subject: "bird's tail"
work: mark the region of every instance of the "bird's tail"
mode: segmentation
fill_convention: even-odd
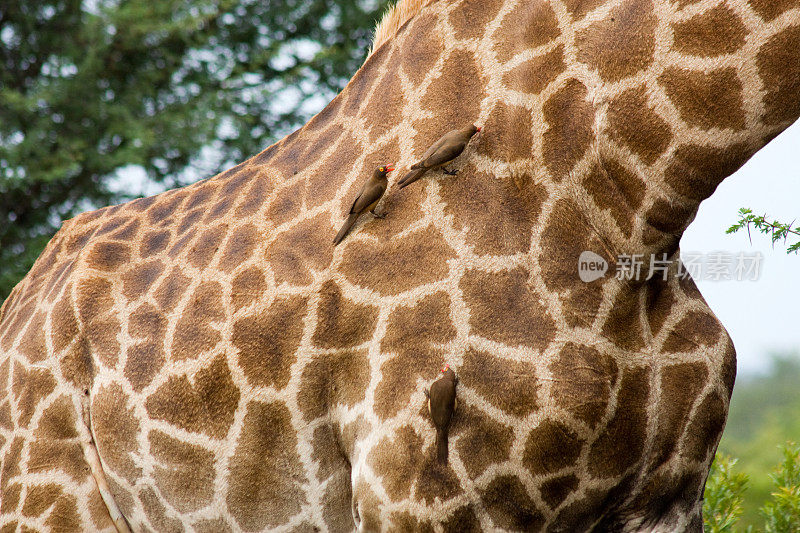
[[[405,175],[398,183],[401,189],[417,180],[425,173],[426,169],[422,168],[416,168],[412,167],[412,170]]]
[[[448,460],[448,433],[446,429],[437,429],[436,436],[436,441],[435,443],[438,461],[442,464],[447,464]]]
[[[352,213],[345,222],[333,241],[334,246],[338,245],[342,241],[356,221],[358,217],[358,213]]]

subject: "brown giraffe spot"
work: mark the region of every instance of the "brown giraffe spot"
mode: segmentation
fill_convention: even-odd
[[[647,317],[649,324],[651,333],[654,337],[658,335],[665,322],[673,311],[673,307],[676,303],[675,293],[668,283],[658,279],[653,279],[647,286],[648,293],[646,306],[647,312]]]
[[[362,115],[365,115],[366,122],[370,134],[370,138],[374,141],[386,134],[395,126],[396,120],[401,118],[405,102],[403,88],[398,70],[392,69],[385,73],[369,102],[369,106],[362,106]]]
[[[512,428],[494,420],[478,409],[464,404],[460,402],[450,428],[450,437],[459,437],[456,446],[459,458],[462,462],[470,478],[474,479],[480,476],[491,465],[501,463],[509,459],[511,447],[514,440],[514,434]],[[450,444],[451,448],[451,454],[454,446]]]
[[[394,512],[389,517],[389,522],[397,531],[427,533],[433,533],[434,530],[430,522],[415,516],[408,512]]]
[[[192,380],[187,376],[172,376],[146,399],[145,406],[151,418],[162,420],[188,431],[203,433],[220,440],[226,436],[231,425],[240,397],[240,392],[233,382],[225,357],[220,355],[197,371]]]
[[[647,223],[652,227],[661,232],[674,235],[679,236],[688,225],[695,215],[697,210],[697,205],[682,204],[679,199],[671,200],[659,198],[653,202],[652,207],[645,213],[644,218]]]
[[[540,241],[541,253],[539,259],[542,278],[547,288],[553,292],[557,292],[564,303],[563,312],[569,325],[586,325],[595,319],[603,298],[603,280],[598,280],[591,283],[581,283],[578,271],[580,256],[585,251],[592,251],[609,259],[605,246],[598,236],[596,229],[588,223],[581,209],[570,200],[560,199],[555,203]],[[590,174],[589,180],[594,177],[607,183],[608,179],[606,174]],[[615,190],[612,185],[607,190]]]
[[[525,447],[522,460],[523,464],[534,476],[551,473],[573,465],[578,458],[585,443],[580,437],[567,426],[557,421],[545,419],[535,428],[529,434]]]
[[[716,447],[721,436],[727,415],[727,407],[725,402],[716,391],[712,391],[704,399],[695,412],[691,421],[684,434],[684,448],[681,455],[697,461],[703,462],[709,460],[709,455]]]
[[[419,133],[415,138],[415,155],[420,156],[442,135],[453,129],[462,128],[476,121],[480,110],[480,103],[484,95],[482,74],[472,53],[462,50],[453,51],[443,66],[441,75],[433,81],[420,101],[423,109],[436,109],[435,117],[424,119],[423,124],[413,124]],[[426,39],[431,42],[430,35],[426,35]]]
[[[114,233],[109,237],[120,240],[129,241],[134,240],[136,236],[141,223],[140,219],[137,218],[129,222],[117,232]]]
[[[231,286],[231,302],[233,306],[233,311],[236,312],[256,300],[266,291],[267,285],[265,277],[263,273],[259,267],[253,266],[239,273],[233,280]]]
[[[586,490],[582,498],[577,499],[570,504],[561,509],[554,520],[553,525],[547,530],[552,532],[571,531],[613,531],[619,528],[619,524],[613,522],[619,515],[610,511],[616,511],[620,501],[625,500],[632,489],[632,475],[620,482],[610,490],[606,489]],[[603,517],[598,521],[599,517]]]
[[[660,396],[659,400],[657,440],[651,453],[653,469],[669,461],[688,422],[691,409],[706,383],[708,378],[708,371],[704,364],[697,363],[686,363],[668,366],[662,370],[660,384]]]
[[[90,388],[93,382],[95,371],[95,365],[91,355],[87,341],[82,339],[73,344],[67,352],[61,356],[59,363],[62,375],[66,381],[81,389]]]
[[[236,229],[229,239],[219,263],[219,268],[228,273],[244,262],[251,256],[259,240],[259,233],[256,227],[252,224],[247,224]]]
[[[101,270],[112,271],[117,269],[129,261],[130,257],[130,251],[128,246],[122,243],[108,242],[101,242],[94,245],[90,250],[87,256],[87,260],[90,267]]]
[[[679,194],[691,200],[700,201],[709,197],[724,178],[732,174],[744,164],[753,152],[742,144],[736,144],[724,149],[699,145],[681,145],[675,152],[670,165],[665,172],[666,182]]]
[[[218,282],[204,282],[196,288],[175,328],[170,356],[172,360],[195,359],[202,353],[213,348],[219,341],[221,336],[218,330],[210,326],[210,322],[221,321],[225,316],[221,297],[222,293],[222,288]]]
[[[368,482],[359,477],[355,483],[353,502],[353,510],[356,520],[360,520],[359,529],[366,531],[380,531],[382,527],[382,522],[380,516],[380,510],[381,502],[370,487]]]
[[[650,393],[648,368],[632,368],[624,372],[617,397],[616,411],[606,427],[591,447],[588,460],[589,472],[593,476],[606,478],[620,476],[629,468],[639,461],[643,454],[646,436],[645,431],[647,427],[647,414],[646,410]]]
[[[344,297],[336,282],[328,281],[319,289],[320,301],[317,310],[318,318],[317,327],[312,339],[315,345],[325,348],[344,348],[361,344],[371,337],[377,321],[377,308],[357,304]]]
[[[369,56],[362,67],[355,74],[342,92],[342,96],[347,97],[343,107],[343,115],[347,117],[356,116],[365,104],[369,92],[377,82],[378,77],[383,70],[383,66],[393,47],[391,44],[387,46],[382,46]]]
[[[204,219],[204,222],[210,222],[218,219],[224,216],[233,206],[236,198],[232,195],[228,194],[229,195],[223,195],[217,202],[208,212]]]
[[[176,510],[186,513],[192,512],[212,502],[214,491],[214,453],[199,446],[180,441],[158,430],[154,430],[149,433],[150,452],[155,460],[153,476],[160,493]]]
[[[202,216],[206,212],[204,207],[200,207],[189,212],[182,217],[176,231],[176,235],[180,236],[188,231],[196,228]],[[184,236],[184,239],[190,237]]]
[[[481,525],[471,504],[457,508],[448,518],[442,525],[444,533],[477,533],[482,531]]]
[[[502,0],[462,0],[456,9],[451,12],[448,20],[455,30],[455,37],[458,39],[474,39],[482,37],[486,27],[497,15],[503,4]]]
[[[443,238],[439,230],[433,227],[429,227],[413,235],[387,242],[363,242],[355,246],[346,247],[340,269],[352,283],[375,291],[381,294],[393,295],[409,290],[420,285],[437,281],[445,277],[449,269],[447,261],[454,256],[454,252]],[[408,258],[418,258],[413,261]]]
[[[598,163],[594,163],[589,172],[584,175],[582,182],[584,188],[599,209],[606,211],[610,214],[619,230],[627,237],[631,236],[635,217],[617,185],[606,169]],[[556,267],[554,272],[560,275],[561,281],[574,286],[574,271],[571,277],[567,270],[555,263],[550,268]],[[550,235],[555,236],[558,232],[554,229],[550,230],[551,224],[544,230]],[[564,203],[577,214],[578,210],[569,203]]]
[[[31,443],[29,448],[28,471],[32,473],[50,471],[58,469],[66,473],[74,480],[79,483],[87,477],[86,463],[76,427],[75,408],[67,396],[61,396],[56,400],[44,411],[34,434],[35,438]]]
[[[525,252],[530,248],[531,232],[541,211],[541,206],[547,195],[544,187],[531,181],[527,181],[522,188],[518,188],[512,179],[498,178],[486,173],[476,173],[462,170],[456,179],[440,189],[441,198],[445,203],[445,213],[454,217],[454,225],[458,229],[470,228],[466,240],[475,247],[475,253],[504,255]]]
[[[122,291],[125,297],[130,300],[135,300],[144,295],[154,286],[155,282],[164,270],[166,266],[160,261],[156,260],[136,264],[121,276],[122,284]]]
[[[535,366],[528,362],[518,362],[506,359],[501,359],[494,355],[470,348],[464,355],[464,363],[459,373],[462,383],[466,386],[474,389],[494,406],[505,412],[518,417],[525,417],[537,410],[539,406],[537,399],[538,385]]]
[[[312,219],[305,220],[282,233],[266,248],[265,256],[275,273],[276,283],[286,282],[297,286],[311,283],[313,273],[320,271],[327,267],[330,263],[333,251],[331,244],[334,234],[333,230],[330,226],[327,214],[323,213]]]
[[[564,60],[564,45],[559,45],[551,51],[523,62],[505,74],[503,80],[505,86],[509,89],[532,94],[539,94],[563,72],[566,68]]]
[[[800,68],[796,59],[797,50],[800,49],[800,27],[793,25],[775,36],[762,47],[757,56],[757,63],[760,77],[765,81],[764,105],[766,113],[762,120],[767,124],[774,125],[781,124],[795,120],[800,114],[800,99],[796,98],[800,90]],[[789,4],[796,5],[796,1],[773,2],[769,5],[782,4]]]
[[[643,162],[649,165],[665,152],[669,145],[672,135],[671,129],[666,121],[661,118],[649,103],[647,87],[643,85],[626,91],[616,97],[609,103],[608,112],[608,119],[610,131],[613,139],[619,142],[640,157]]]
[[[266,403],[251,401],[248,405],[236,450],[229,463],[228,492],[226,500],[230,513],[241,527],[246,530],[262,529],[276,526],[284,523],[307,503],[304,493],[300,487],[308,483],[297,450],[296,431],[292,424],[290,411],[282,402]]]
[[[235,213],[235,217],[239,218],[243,218],[253,214],[265,203],[274,189],[274,185],[261,176],[257,178],[253,179],[253,184],[247,193],[244,197],[244,201],[239,205]]]
[[[126,218],[122,216],[111,218],[111,219],[102,224],[100,228],[95,231],[94,236],[100,236],[105,235],[116,230],[126,222]],[[133,222],[139,223],[138,218]]]
[[[60,486],[52,483],[43,485],[28,485],[27,492],[21,511],[22,515],[29,517],[38,517],[52,506],[62,491]]]
[[[620,349],[635,351],[641,350],[645,345],[643,330],[640,311],[641,306],[640,293],[636,288],[628,285],[622,285],[607,318],[601,333]],[[649,265],[642,270],[648,269]]]
[[[442,44],[440,39],[430,37],[439,34],[437,27],[438,20],[434,13],[421,13],[412,20],[412,24],[406,33],[406,37],[402,43],[402,53],[395,53],[389,63],[394,63],[398,55],[400,67],[414,85],[419,85],[425,77],[433,68],[442,53]],[[390,47],[382,47],[383,51]]]
[[[286,186],[280,189],[270,203],[265,215],[265,218],[276,225],[284,224],[299,216],[302,205],[303,194],[305,185],[303,181],[299,181],[291,185]]]
[[[238,362],[250,384],[257,386],[274,386],[279,389],[285,387],[290,378],[290,367],[296,359],[296,351],[301,339],[303,328],[303,319],[307,311],[307,300],[302,297],[291,297],[284,299],[276,300],[271,306],[257,315],[246,316],[234,323],[232,337],[232,342],[239,352]]]
[[[707,130],[714,128],[741,130],[746,127],[743,97],[743,89],[735,68],[722,68],[705,73],[673,67],[665,70],[657,80],[679,112],[681,117],[687,124]]]
[[[147,518],[157,531],[162,531],[172,533],[184,531],[184,528],[179,520],[168,516],[166,509],[159,499],[157,494],[153,488],[147,486],[139,491],[139,499],[144,509]]]
[[[703,346],[712,346],[718,342],[722,329],[719,321],[711,312],[695,311],[690,311],[673,327],[662,348],[663,352],[692,352]]]
[[[156,195],[151,197],[139,198],[130,202],[126,204],[127,210],[139,213],[146,211],[157,199]]]
[[[19,341],[18,346],[18,350],[31,362],[39,362],[47,356],[47,348],[45,342],[45,325],[46,313],[40,309],[30,320],[25,332]]]
[[[248,162],[243,162],[221,173],[214,179],[219,181],[222,185],[220,191],[221,195],[235,195],[243,193],[248,183],[250,183],[256,173],[252,168],[248,168]]]
[[[339,112],[343,99],[340,93],[318,113],[308,121],[304,127],[308,132],[317,132],[322,130],[333,123]]]
[[[165,313],[173,311],[178,302],[191,283],[191,279],[182,274],[179,267],[174,267],[168,275],[163,279],[161,283],[155,291],[154,296],[155,300]]]
[[[603,0],[564,0],[564,3],[568,11],[572,16],[574,21],[581,19],[589,12],[603,3]]]
[[[184,190],[191,191],[192,192],[187,203],[182,207],[186,212],[198,207],[202,206],[206,208],[209,201],[218,188],[207,180],[199,182],[193,186]]]
[[[560,351],[557,359],[549,365],[553,377],[551,392],[552,399],[562,408],[568,411],[576,418],[584,422],[594,429],[606,413],[611,393],[616,383],[618,375],[618,367],[613,357],[592,347],[568,343]]]
[[[62,264],[53,274],[49,279],[46,290],[47,299],[51,302],[58,294],[63,292],[65,281],[73,271],[75,266],[76,261],[67,261]],[[29,288],[30,294],[38,292],[41,281],[34,281]]]
[[[127,358],[124,370],[124,374],[126,378],[130,383],[134,391],[139,392],[151,383],[153,379],[163,367],[166,361],[163,346],[161,342],[153,341],[147,341],[127,346]]]
[[[750,5],[765,21],[770,22],[785,12],[798,6],[795,0],[749,0]]]
[[[305,200],[307,208],[313,208],[332,199],[337,191],[344,184],[340,176],[352,166],[352,162],[362,150],[358,141],[349,133],[342,134],[340,126],[334,126],[330,128],[342,136],[332,154],[324,159],[320,167],[310,173],[306,181]],[[322,152],[332,146],[335,140],[331,140],[329,145],[319,147],[318,158],[322,158]],[[352,198],[345,197],[344,202],[352,202]],[[315,160],[313,164],[319,162]]]
[[[333,476],[328,478],[324,495],[322,499],[323,504],[322,515],[324,521],[331,533],[348,533],[354,531],[356,527],[353,521],[352,508],[352,493],[349,467],[345,470],[343,469],[336,472]]]
[[[627,168],[619,161],[615,159],[608,159],[603,162],[604,167],[621,195],[621,199],[634,211],[639,209],[646,193],[646,187],[642,176],[635,174]]]
[[[11,390],[15,402],[18,415],[17,420],[17,425],[26,429],[39,403],[54,391],[57,383],[55,379],[49,370],[36,367],[32,367],[28,370],[18,362],[14,362],[13,375],[11,385]]]
[[[178,207],[187,196],[185,190],[179,190],[175,191],[169,191],[158,196],[158,201],[147,210],[147,218],[151,224],[157,224],[160,222],[165,221],[176,212]]]
[[[675,49],[679,52],[685,54],[706,57],[710,57],[737,52],[744,45],[748,31],[739,17],[728,6],[720,5],[695,16],[684,22],[678,23],[673,23]]]
[[[139,255],[142,257],[149,257],[165,250],[170,238],[170,233],[166,230],[154,230],[148,232],[142,239],[139,248]]]
[[[384,377],[379,383],[375,392],[374,412],[380,417],[386,419],[393,416],[409,402],[412,394],[417,388],[417,379],[434,380],[442,364],[441,351],[433,346],[445,343],[455,337],[456,331],[450,319],[450,297],[445,293],[437,293],[426,297],[413,307],[398,307],[389,317],[386,334],[381,343],[381,352],[397,354],[380,366]]]
[[[594,137],[593,128],[594,112],[592,104],[588,100],[588,90],[579,80],[571,79],[543,105],[544,118],[549,127],[543,135],[543,159],[553,179],[559,182],[572,170],[588,149]]]
[[[320,355],[306,365],[303,371],[300,390],[298,394],[298,403],[306,421],[311,421],[327,413],[329,407],[341,404],[351,407],[363,399],[370,379],[370,364],[365,351],[346,350],[332,354]]]
[[[611,11],[610,15],[579,32],[576,37],[576,45],[578,49],[577,59],[597,71],[604,80],[614,82],[635,74],[648,66],[652,60],[655,49],[655,31],[657,20],[654,14],[652,0],[641,0],[623,3]]]
[[[508,530],[536,531],[543,527],[545,519],[542,513],[536,506],[522,482],[514,475],[504,475],[494,479],[481,493],[481,500],[496,527]]]
[[[92,399],[91,409],[92,417],[92,428],[97,444],[99,454],[103,461],[113,472],[122,477],[132,484],[141,476],[141,468],[135,464],[132,457],[140,455],[140,448],[137,440],[140,429],[139,420],[135,417],[133,408],[127,409],[128,397],[120,385],[115,383],[101,387],[96,395]]]
[[[733,390],[737,369],[736,351],[732,341],[728,336],[723,357],[723,365],[721,371],[724,386],[728,392],[728,397],[729,401]]]
[[[192,247],[187,256],[188,261],[197,268],[201,270],[206,268],[218,251],[222,239],[225,235],[227,227],[223,226],[219,226],[209,229],[204,229],[199,237]]]
[[[467,305],[470,309],[470,325],[474,334],[512,346],[528,346],[538,350],[543,350],[555,336],[555,324],[538,298],[528,286],[528,271],[520,267],[510,271],[493,273],[468,271],[459,282]]]
[[[523,2],[505,16],[493,38],[494,42],[494,48],[500,62],[507,62],[519,53],[545,44],[557,38],[561,34],[556,16],[549,2],[537,0],[528,2]]]
[[[533,125],[530,111],[523,107],[499,102],[495,106],[486,122],[485,128],[493,134],[480,138],[481,151],[486,153],[491,158],[510,162],[519,159],[526,159],[533,156],[533,138],[532,133]]]
[[[4,333],[2,339],[2,346],[4,350],[9,350],[13,342],[19,334],[22,328],[26,325],[29,318],[35,310],[36,302],[32,301],[23,303],[14,302],[14,307],[17,315],[7,314],[7,317],[2,317],[8,319],[3,321],[4,327]],[[8,304],[3,308],[3,311],[12,311],[12,307]],[[14,316],[13,319],[6,318],[10,316]],[[14,296],[13,292],[10,298]]]
[[[81,531],[83,524],[78,512],[77,501],[75,496],[67,494],[63,494],[56,500],[53,508],[45,522],[45,526],[51,531]]]
[[[230,525],[226,522],[224,518],[216,518],[214,519],[207,519],[199,520],[193,523],[192,526],[197,533],[232,533],[233,531]]]
[[[139,338],[146,340],[162,338],[166,332],[167,322],[163,314],[155,307],[148,303],[142,303],[130,316],[128,324],[128,332],[132,337]]]
[[[579,479],[573,474],[570,474],[553,478],[541,484],[540,491],[543,500],[554,510],[573,492],[579,487]]]
[[[674,513],[689,514],[694,504],[700,497],[700,490],[703,485],[703,480],[698,473],[690,472],[668,473],[662,472],[651,476],[645,486],[639,491],[639,495],[630,503],[631,507],[637,509],[645,516],[650,516],[653,524],[656,520],[673,530],[677,530],[676,518],[670,518]],[[687,528],[683,531],[691,531],[702,532],[702,523],[699,528]],[[665,517],[672,520],[671,524],[665,521]]]
[[[322,482],[341,471],[345,471],[350,472],[350,466],[339,445],[333,429],[329,424],[322,424],[314,430],[311,443],[312,449],[312,459],[318,466],[317,479]]]
[[[83,248],[89,240],[93,232],[91,228],[86,228],[82,232],[72,235],[67,238],[65,247],[67,254],[71,255],[77,252]]]
[[[415,486],[418,496],[430,504],[436,496],[442,501],[446,501],[458,495],[462,492],[454,472],[449,468],[436,463],[434,457],[426,457],[423,438],[409,425],[401,427],[394,432],[394,439],[388,436],[382,438],[369,454],[367,461],[377,475],[382,477],[382,484],[391,501],[400,501],[410,496],[412,486]]]
[[[296,130],[282,140],[278,142],[276,148],[269,158],[262,158],[261,162],[268,162],[269,166],[278,171],[283,177],[287,177],[297,173],[298,167],[302,161],[302,156],[306,149],[308,144],[307,137],[300,135],[300,130]]]

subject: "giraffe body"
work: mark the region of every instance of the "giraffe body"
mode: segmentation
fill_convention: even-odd
[[[800,1],[526,0],[437,0],[421,8],[372,54],[345,90],[303,128],[232,170],[185,188],[81,215],[65,223],[0,311],[0,526],[111,532],[115,518],[135,531],[396,530],[700,531],[702,486],[724,425],[735,374],[735,352],[728,336],[689,277],[678,276],[680,235],[718,183],[800,115]],[[368,224],[335,248],[330,243],[365,174],[387,160],[408,168],[442,133],[466,123],[484,125],[456,180],[428,181],[383,199],[393,215],[379,224]],[[424,383],[445,358],[459,368],[459,414],[451,425],[447,468],[432,468],[434,440],[425,404]],[[589,284],[579,280],[577,261],[583,250],[603,256],[613,273],[620,254],[673,258],[667,279],[606,276]]]

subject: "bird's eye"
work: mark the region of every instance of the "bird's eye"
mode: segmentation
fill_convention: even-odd
[[[379,171],[383,172],[385,169],[384,167],[380,167]]]

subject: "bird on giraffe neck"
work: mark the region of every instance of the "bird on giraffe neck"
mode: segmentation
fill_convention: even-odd
[[[355,223],[360,215],[368,211],[376,218],[385,218],[385,213],[379,216],[374,209],[386,191],[388,185],[387,174],[395,169],[392,165],[385,165],[377,168],[372,175],[365,183],[354,200],[349,211],[347,219],[336,236],[333,242],[334,246],[338,245],[344,238]]]
[[[448,436],[450,423],[454,413],[457,408],[456,387],[458,379],[455,373],[446,363],[441,371],[441,377],[434,382],[426,393],[428,400],[428,408],[434,425],[436,429],[436,437],[435,444],[437,459],[441,464],[447,464],[448,458]]]
[[[443,167],[462,153],[472,137],[483,129],[474,125],[465,128],[453,130],[447,133],[434,143],[424,154],[421,160],[410,167],[410,171],[400,180],[399,185],[401,189],[419,179],[430,170],[435,170]],[[458,172],[444,169],[444,172],[449,175],[454,175]]]

